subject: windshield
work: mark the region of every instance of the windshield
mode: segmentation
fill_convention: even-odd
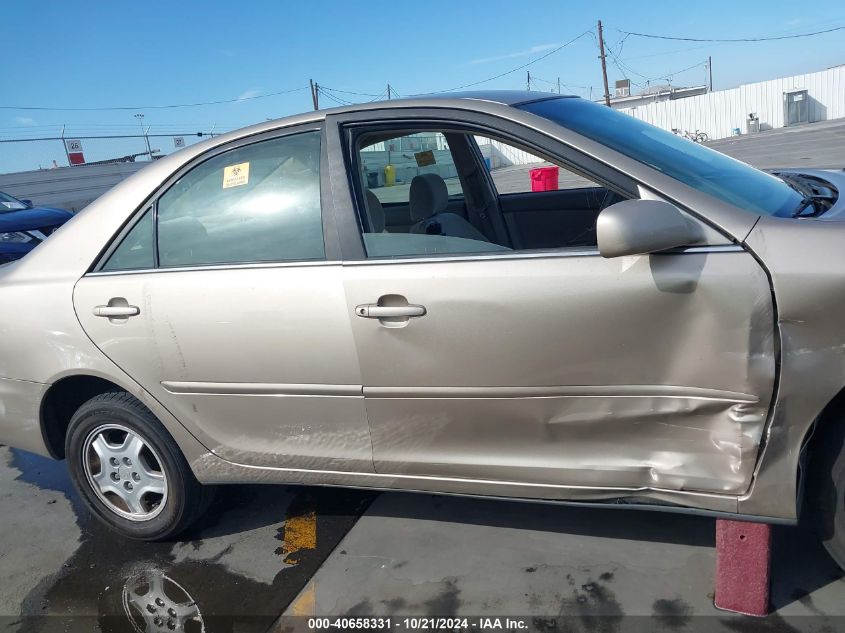
[[[0,192],[0,213],[18,210],[23,210],[28,208],[25,204],[10,195]]]
[[[518,106],[523,110],[539,115],[660,171],[704,193],[708,194],[743,210],[758,214],[791,217],[802,202],[802,196],[781,180],[732,158],[615,110],[581,99],[567,98],[542,101]]]

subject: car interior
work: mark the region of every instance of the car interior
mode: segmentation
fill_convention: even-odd
[[[601,210],[628,197],[558,165],[558,189],[532,192],[530,169],[551,166],[552,162],[530,154],[510,142],[478,137],[469,132],[430,130],[393,130],[360,134],[355,141],[356,158],[360,175],[361,222],[369,257],[494,251],[575,248],[591,249],[596,247],[596,221]]]

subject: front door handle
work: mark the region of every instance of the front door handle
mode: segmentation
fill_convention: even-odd
[[[418,305],[386,306],[375,304],[364,304],[356,307],[356,313],[359,317],[379,319],[394,317],[420,317],[426,315],[426,310],[424,306]]]

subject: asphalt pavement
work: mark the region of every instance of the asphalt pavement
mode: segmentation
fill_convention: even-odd
[[[708,142],[707,146],[750,164],[760,169],[795,168],[803,167],[841,169],[845,168],[845,119],[835,120],[769,130],[750,135],[744,135]]]
[[[306,584],[372,499],[373,494],[344,490],[310,489],[281,486],[222,486],[206,517],[178,542],[140,543],[114,535],[88,513],[71,484],[65,464],[2,446],[0,456],[0,630],[29,632],[52,631],[153,631],[186,630],[265,632]]]

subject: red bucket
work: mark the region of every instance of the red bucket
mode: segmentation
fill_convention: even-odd
[[[531,183],[531,192],[544,191],[553,191],[559,189],[559,167],[554,166],[531,169],[529,172]]]

